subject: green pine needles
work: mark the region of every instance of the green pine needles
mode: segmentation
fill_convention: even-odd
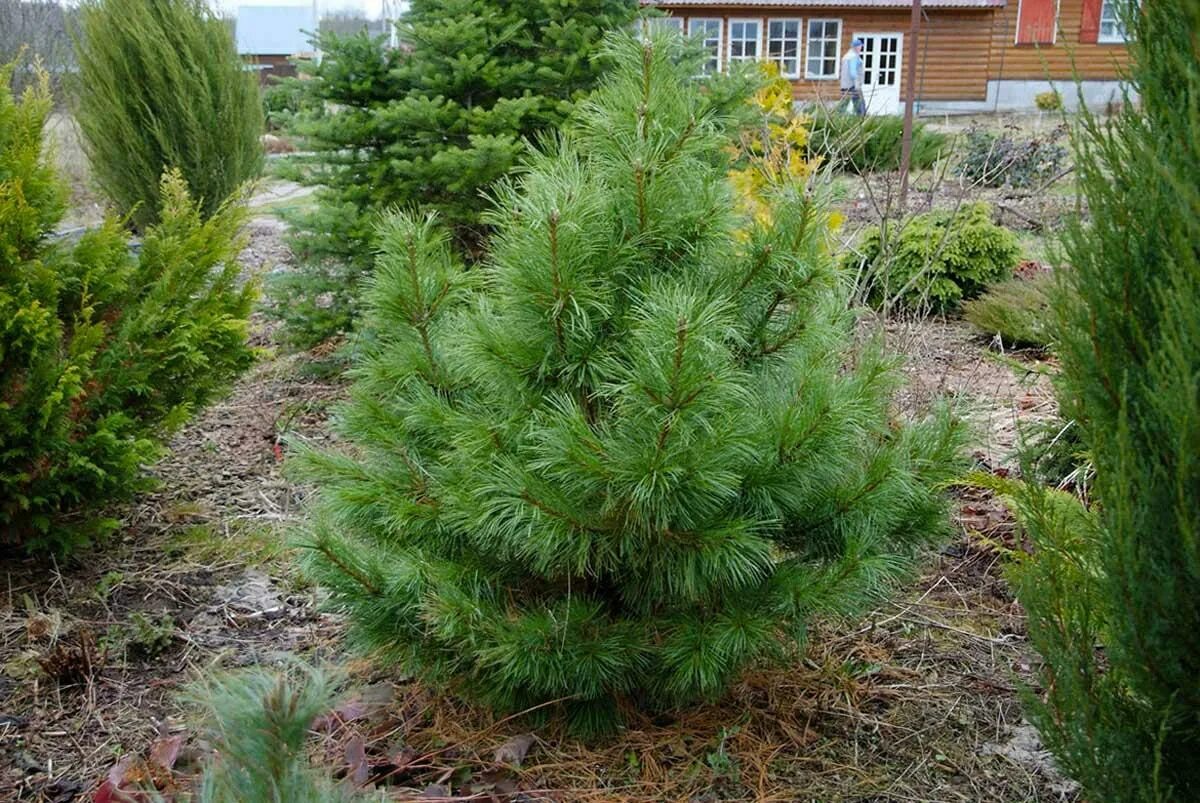
[[[255,291],[238,280],[244,206],[230,202],[205,221],[179,173],[166,173],[160,183],[161,223],[147,230],[137,257],[131,255],[126,235],[115,218],[86,233],[76,244],[54,244],[50,238],[63,213],[64,188],[43,151],[42,132],[51,103],[46,75],[17,101],[8,89],[9,70],[0,69],[0,543],[67,549],[103,528],[93,517],[97,507],[126,497],[145,483],[142,467],[157,455],[159,440],[251,362],[252,352],[246,344],[247,319]]]
[[[206,0],[87,0],[80,6],[76,50],[79,68],[74,85],[77,104],[75,113],[96,182],[114,203],[119,215],[128,215],[140,230],[160,219],[159,184],[164,170],[177,169],[190,188],[204,217],[212,216],[243,183],[258,176],[262,166],[263,113],[256,80],[237,54],[228,22],[213,13]]]
[[[605,53],[617,66],[562,136],[533,157],[522,174],[497,189],[491,256],[480,270],[463,271],[431,217],[397,212],[382,223],[377,273],[368,291],[365,335],[372,342],[339,427],[354,448],[347,455],[306,451],[300,464],[320,487],[309,535],[312,569],[350,616],[358,643],[508,711],[562,700],[578,733],[602,732],[616,724],[621,700],[656,708],[718,695],[743,667],[803,641],[810,616],[854,611],[900,576],[916,550],[946,529],[946,505],[938,488],[959,466],[960,430],[945,414],[910,423],[894,419],[889,407],[899,376],[875,350],[852,351],[846,290],[827,247],[830,214],[798,186],[777,187],[772,225],[738,218],[725,170],[714,158],[729,142],[709,113],[680,39],[655,37],[643,43],[624,35],[610,39]]]

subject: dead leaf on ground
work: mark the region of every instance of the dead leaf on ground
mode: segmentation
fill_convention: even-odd
[[[513,737],[496,749],[494,759],[495,763],[520,767],[527,753],[536,740],[532,734],[526,734]]]

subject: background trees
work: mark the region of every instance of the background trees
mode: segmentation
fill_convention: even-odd
[[[942,415],[915,423],[891,419],[888,407],[898,376],[874,350],[852,351],[845,290],[828,247],[829,212],[795,182],[772,188],[774,216],[736,217],[725,166],[713,158],[730,142],[706,107],[678,38],[639,42],[621,35],[606,50],[614,70],[560,139],[546,144],[520,177],[499,184],[490,256],[480,269],[464,272],[431,216],[392,214],[380,226],[378,268],[368,290],[367,340],[373,343],[340,424],[354,456],[308,453],[303,462],[321,490],[311,537],[314,569],[352,618],[358,641],[435,678],[454,678],[483,700],[507,709],[562,699],[581,732],[611,727],[620,697],[659,707],[717,694],[744,664],[804,638],[806,620],[817,611],[850,611],[895,580],[915,550],[945,528],[945,505],[937,486],[958,467],[959,431]]]
[[[372,234],[378,213],[392,205],[420,205],[438,211],[458,246],[475,258],[484,235],[482,191],[515,167],[529,140],[561,124],[575,103],[594,86],[601,66],[593,57],[604,32],[630,24],[637,7],[633,0],[517,0],[415,0],[400,26],[401,49],[385,51],[381,38],[322,36],[323,62],[308,67],[312,80],[301,83],[315,112],[298,117],[293,131],[316,156],[295,159],[289,176],[319,187],[317,209],[293,215],[294,249],[304,264],[303,272],[278,281],[273,294],[294,338],[304,344],[346,327],[353,314],[358,277],[372,266]]]
[[[213,215],[238,187],[259,174],[262,164],[263,114],[256,80],[239,59],[227,22],[214,14],[205,0],[88,0],[79,7],[79,30],[76,49],[79,70],[75,84],[76,115],[96,183],[111,199],[120,215],[129,215],[139,229],[159,221],[159,185],[164,169],[179,170],[205,217]]]

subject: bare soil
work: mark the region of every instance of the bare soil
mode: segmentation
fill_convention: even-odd
[[[1003,507],[980,491],[961,491],[954,537],[894,599],[856,622],[819,622],[807,653],[786,667],[750,671],[724,700],[657,719],[631,713],[630,727],[612,742],[588,746],[566,739],[553,724],[530,734],[524,720],[501,720],[384,667],[350,659],[342,643],[342,622],[321,609],[322,594],[301,577],[286,537],[301,519],[304,489],[285,479],[282,462],[289,438],[330,441],[329,410],[345,393],[341,380],[324,378],[316,354],[282,355],[270,351],[270,324],[256,315],[256,336],[265,353],[258,366],[172,440],[169,453],[153,470],[160,488],[119,512],[123,523],[114,542],[68,563],[12,558],[0,564],[0,800],[87,801],[119,756],[139,755],[164,734],[192,733],[177,693],[190,679],[218,668],[278,662],[293,655],[350,665],[354,685],[381,704],[328,730],[314,748],[337,771],[346,769],[344,745],[361,738],[372,766],[385,767],[390,799],[612,801],[820,800],[873,801],[1047,801],[1073,798],[1021,716],[1017,689],[1033,680],[1036,663],[1026,643],[1024,617],[1003,580],[1004,548],[1020,548]],[[915,410],[942,393],[958,402],[980,432],[980,461],[989,468],[1006,466],[1018,423],[1054,412],[1045,380],[1024,381],[960,320],[928,320],[885,324],[887,342],[903,354],[911,383],[901,404]],[[249,274],[285,268],[289,259],[277,222],[258,217],[245,256]]]

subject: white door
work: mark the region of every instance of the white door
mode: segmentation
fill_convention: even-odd
[[[900,98],[902,47],[903,34],[898,32],[888,33],[859,33],[854,35],[864,41],[862,56],[864,69],[864,99],[868,114],[879,115],[902,113]]]

